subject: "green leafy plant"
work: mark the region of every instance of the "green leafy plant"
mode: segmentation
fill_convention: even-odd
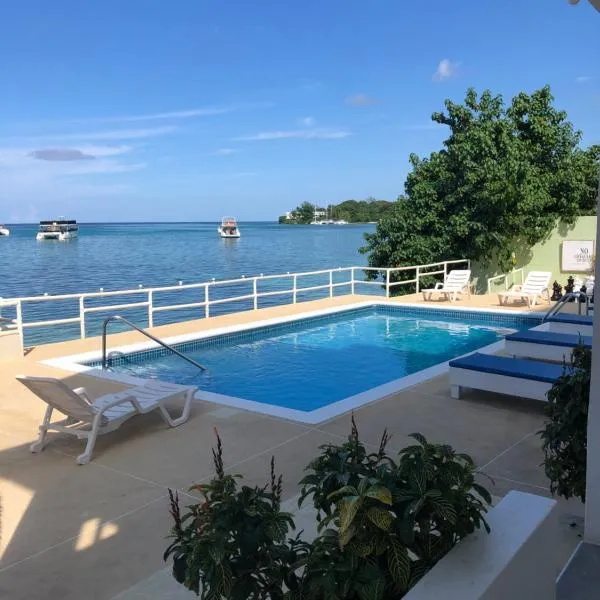
[[[466,455],[456,453],[450,446],[431,444],[420,434],[412,434],[417,443],[401,450],[396,461],[385,453],[389,438],[384,431],[378,451],[369,454],[359,439],[354,419],[347,443],[338,446],[330,444],[322,447],[322,454],[309,464],[308,473],[301,482],[303,486],[300,503],[310,497],[317,511],[321,536],[315,540],[308,558],[302,585],[311,598],[343,598],[365,600],[376,600],[401,597],[443,556],[458,542],[476,529],[483,527],[489,531],[484,515],[491,500],[489,492],[475,482],[475,469],[472,459]]]
[[[580,344],[572,351],[572,366],[565,366],[563,375],[555,382],[548,394],[546,409],[547,420],[544,427],[539,433],[543,442],[545,472],[550,481],[552,493],[568,498],[576,497],[585,503],[586,480],[587,430],[591,369],[591,351]]]
[[[188,512],[182,516],[178,496],[169,489],[173,522],[171,534],[173,540],[164,553],[164,560],[173,559],[173,576],[180,583],[204,599],[213,600],[224,598],[236,600],[279,600],[284,597],[285,589],[294,590],[298,585],[295,567],[307,550],[307,546],[297,538],[286,540],[288,533],[295,528],[291,514],[281,511],[282,478],[276,476],[272,459],[270,484],[262,488],[237,485],[239,476],[226,474],[224,469],[222,443],[217,433],[217,449],[212,451],[216,475],[208,484],[191,486],[190,490],[200,492],[203,498],[201,502],[188,506]]]
[[[430,444],[423,436],[414,433],[416,444],[401,450],[396,460],[386,454],[389,436],[384,431],[379,448],[370,453],[360,441],[356,424],[352,418],[352,432],[344,444],[323,446],[321,455],[311,462],[303,479],[300,504],[310,498],[316,509],[319,535],[311,544],[287,535],[295,528],[291,514],[281,511],[281,476],[277,477],[272,460],[270,483],[261,488],[239,485],[237,476],[224,473],[222,442],[217,434],[217,446],[213,453],[215,476],[208,484],[194,486],[190,489],[201,493],[203,500],[189,506],[186,514],[182,515],[178,495],[170,490],[173,540],[164,553],[164,560],[172,558],[174,579],[206,600],[390,600],[400,598],[455,544],[480,526],[488,529],[484,516],[490,497],[488,492],[474,481],[474,464],[468,456],[455,453],[451,446]]]

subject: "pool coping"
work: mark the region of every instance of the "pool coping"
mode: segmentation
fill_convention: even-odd
[[[319,424],[348,412],[402,391],[447,372],[449,368],[449,360],[380,385],[360,393],[353,395],[312,411],[303,411],[198,389],[194,398],[225,406],[255,412],[306,424]],[[424,306],[417,303],[406,303],[398,304],[383,300],[375,299],[365,301],[303,312],[269,319],[265,319],[162,338],[164,342],[173,345],[257,329],[317,317],[325,316],[373,307],[416,309],[434,312],[438,310],[487,314],[504,316],[538,318],[528,311],[445,305]],[[148,380],[127,374],[107,373],[96,367],[82,363],[102,360],[102,352],[98,350],[43,360],[39,363],[66,371],[131,385],[142,385]],[[154,342],[148,341],[139,343],[118,346],[110,350],[128,354],[149,350],[159,346]],[[493,353],[501,351],[504,347],[503,339],[476,350],[482,353]],[[455,360],[471,353],[471,351],[450,360]]]

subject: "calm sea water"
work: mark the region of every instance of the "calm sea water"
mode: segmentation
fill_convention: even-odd
[[[217,223],[81,224],[79,238],[65,243],[35,241],[37,225],[12,225],[10,237],[0,237],[0,297],[99,291],[101,287],[108,290],[175,285],[180,281],[188,283],[255,275],[305,271],[366,264],[366,257],[358,253],[365,232],[374,230],[374,225],[324,226],[287,226],[274,223],[239,223],[242,236],[239,240],[223,240],[217,234]],[[46,303],[25,308],[24,320],[76,316],[78,308],[65,303],[59,310],[55,303],[49,316],[50,305]],[[57,332],[56,328],[28,330],[26,340],[30,343],[75,337],[79,334],[76,326],[67,326]],[[172,321],[199,315],[179,313],[161,313],[158,323]],[[176,299],[170,298],[168,304],[202,300],[182,292]],[[90,334],[97,332],[102,315],[89,315]],[[123,314],[139,320],[144,316],[131,311]],[[227,311],[245,307],[227,304]],[[119,297],[118,302],[132,301]],[[280,298],[280,302],[287,302],[290,298]]]

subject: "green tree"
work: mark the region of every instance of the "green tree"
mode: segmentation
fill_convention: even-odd
[[[314,206],[308,202],[303,202],[300,206],[296,208],[294,212],[294,216],[296,221],[301,224],[305,224],[309,223],[313,220],[314,212]]]
[[[406,197],[397,202],[390,214],[381,220],[375,233],[366,234],[366,244],[360,251],[369,254],[369,265],[376,267],[400,266],[466,257],[485,263],[496,263],[502,269],[508,269],[512,252],[521,245],[530,246],[544,239],[559,220],[571,224],[579,214],[593,214],[597,189],[599,148],[584,150],[579,147],[581,135],[567,119],[566,113],[555,108],[550,90],[547,86],[530,94],[518,93],[507,108],[501,96],[485,90],[479,97],[474,89],[469,89],[463,104],[445,101],[446,111],[432,114],[432,121],[449,127],[451,133],[440,150],[423,159],[413,154],[409,157],[413,169],[405,183]]]

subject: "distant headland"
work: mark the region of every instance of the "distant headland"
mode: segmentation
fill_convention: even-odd
[[[384,200],[379,200],[372,198],[364,200],[348,200],[336,205],[329,205],[325,207],[320,207],[309,202],[304,202],[293,210],[279,217],[279,224],[331,224],[362,223],[377,222],[392,210],[396,203]]]

